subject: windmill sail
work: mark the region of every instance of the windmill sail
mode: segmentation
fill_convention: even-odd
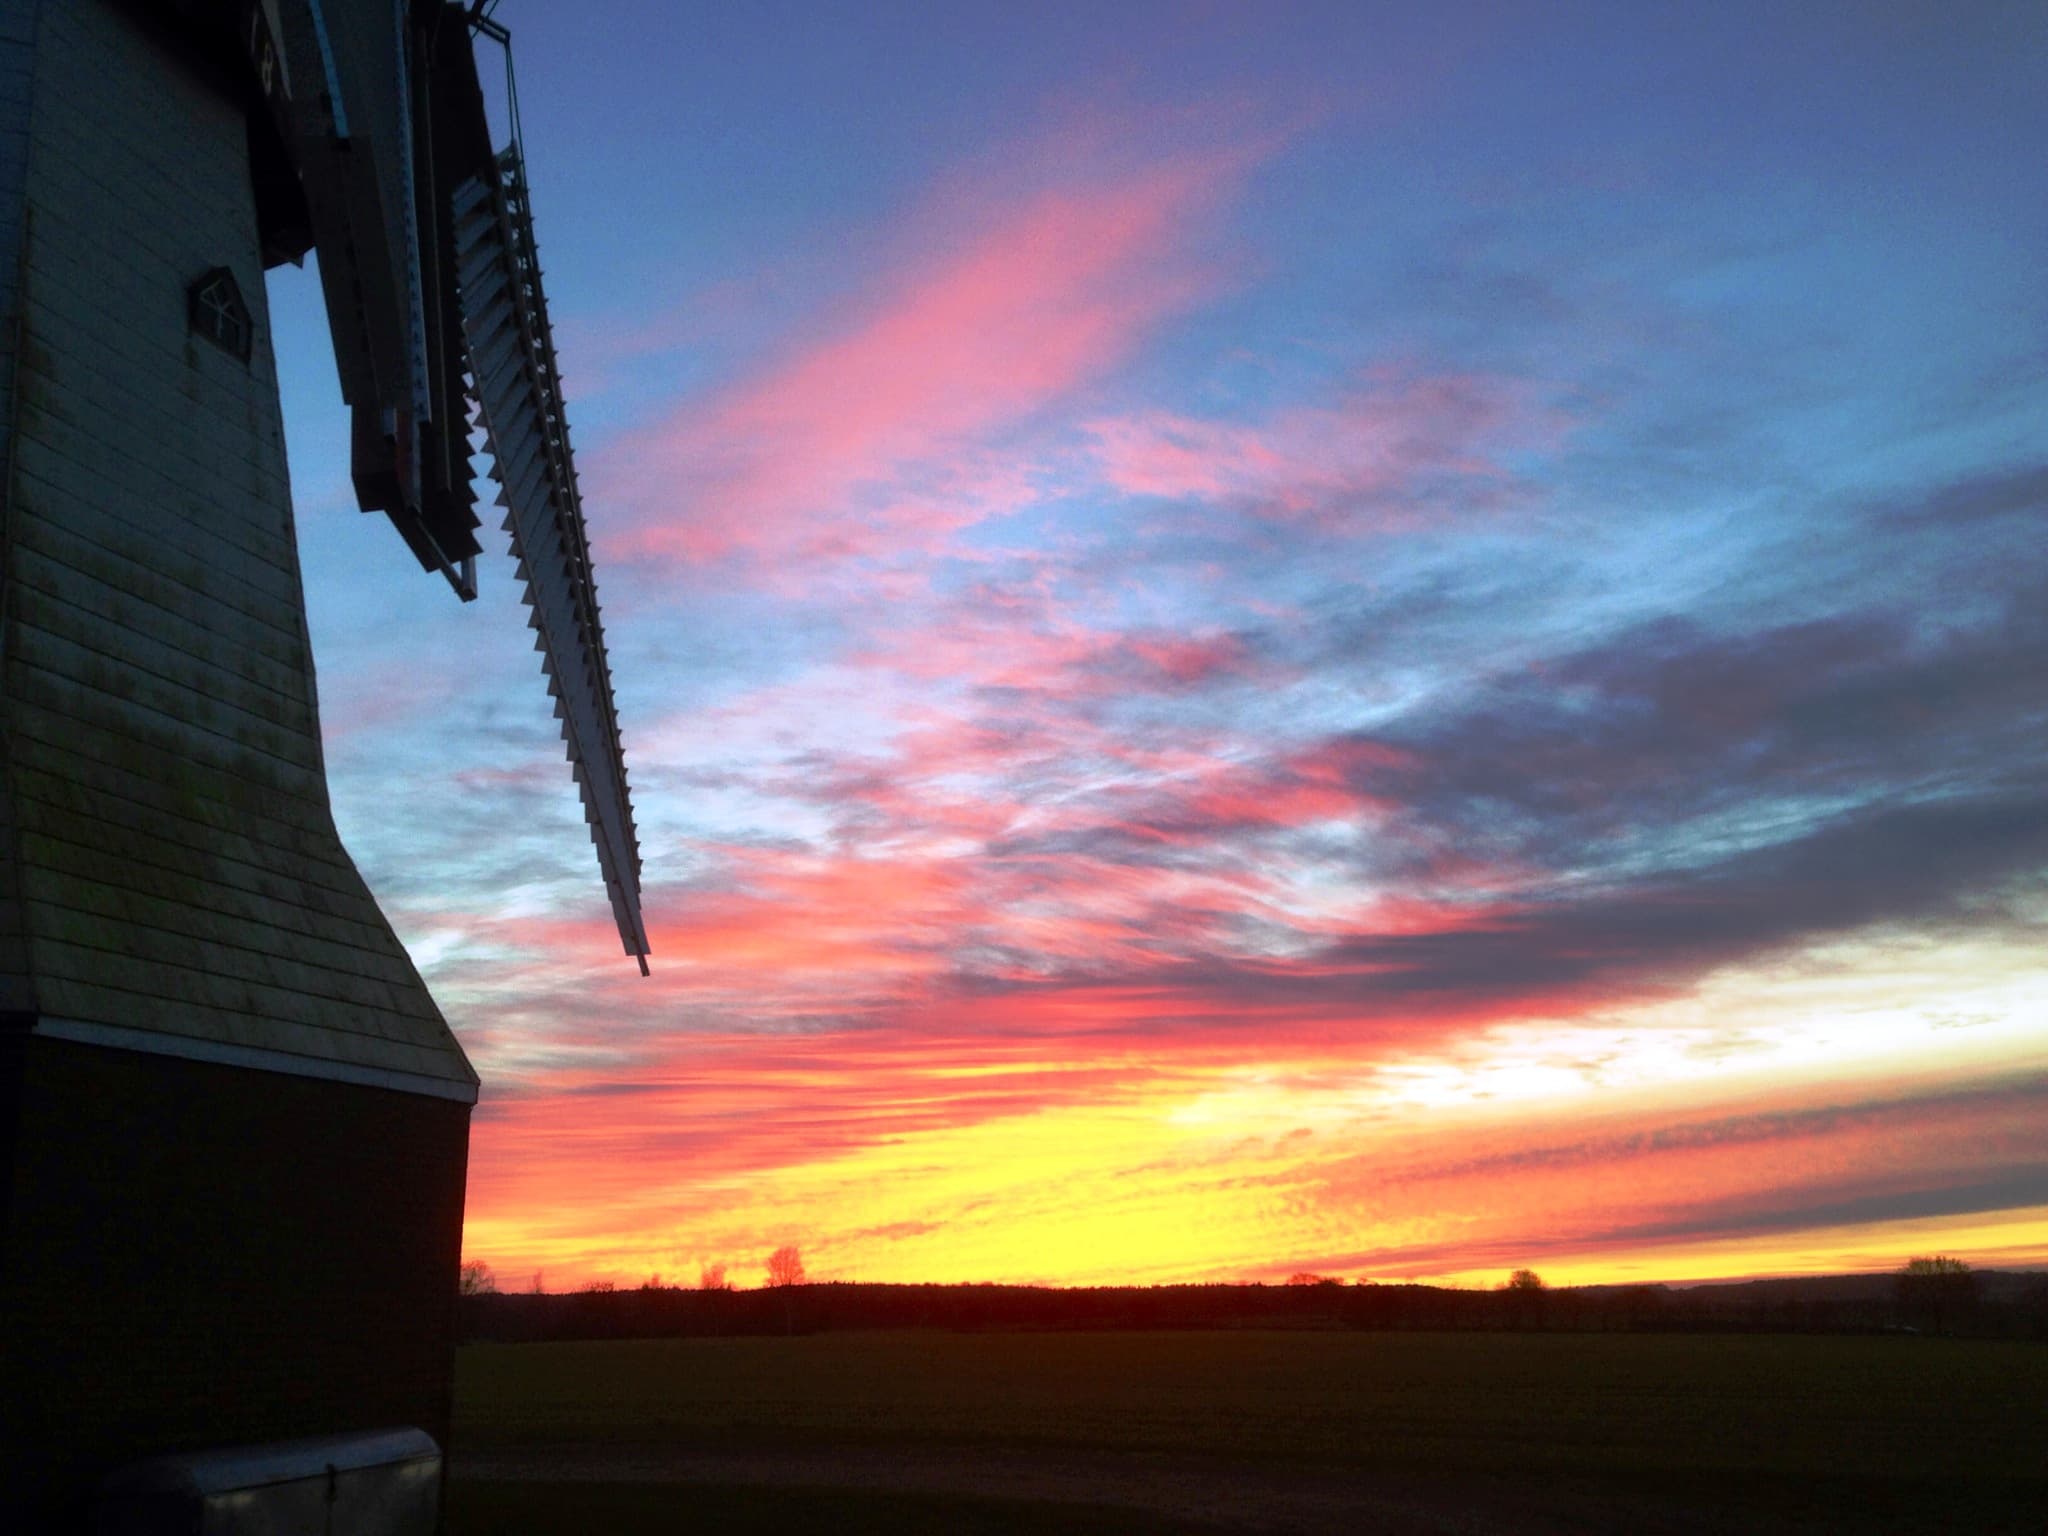
[[[336,5],[333,0],[276,0],[292,91],[288,107],[312,242],[317,247],[343,393],[354,412],[353,477],[361,506],[386,513],[425,567],[441,571],[465,600],[474,596],[475,514],[468,452],[472,402],[483,424],[536,641],[623,945],[645,970],[649,946],[640,907],[640,860],[596,592],[515,128],[515,147],[494,153],[473,52],[474,31],[505,43],[504,30],[461,5]]]
[[[640,860],[582,511],[519,155],[510,148],[494,160],[489,180],[474,176],[455,189],[452,204],[459,301],[475,393],[494,463],[492,468],[545,672],[624,946],[646,970],[647,939],[639,904]]]
[[[465,601],[475,595],[476,518],[467,455],[467,419],[450,344],[459,347],[459,328],[452,327],[444,211],[454,155],[488,162],[488,132],[476,86],[466,15],[461,7],[421,7],[406,20],[399,6],[316,0],[277,0],[284,72],[291,85],[282,107],[319,265],[343,399],[352,409],[352,477],[360,506],[385,513],[424,567],[442,573]]]

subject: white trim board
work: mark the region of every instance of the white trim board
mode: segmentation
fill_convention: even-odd
[[[95,1022],[40,1016],[29,1032],[37,1036],[114,1049],[384,1089],[475,1105],[480,1085],[416,1073],[324,1059],[288,1052]]]

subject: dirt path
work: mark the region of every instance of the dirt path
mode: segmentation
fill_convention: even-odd
[[[633,1482],[836,1489],[1121,1508],[1196,1530],[1282,1536],[1543,1536],[1567,1532],[1687,1533],[1723,1528],[1654,1512],[1551,1491],[1532,1501],[1495,1482],[1457,1488],[1345,1473],[1153,1455],[990,1448],[667,1450],[563,1445],[467,1452],[457,1455],[451,1469],[455,1478],[497,1482]]]

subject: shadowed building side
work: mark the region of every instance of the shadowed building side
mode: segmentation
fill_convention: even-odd
[[[0,453],[6,497],[0,580],[0,1208],[0,1526],[33,1529],[77,1521],[96,1478],[125,1459],[166,1450],[415,1424],[444,1442],[472,1069],[337,838],[327,796],[262,277],[269,242],[250,165],[268,127],[247,80],[144,12],[100,0],[0,4]]]

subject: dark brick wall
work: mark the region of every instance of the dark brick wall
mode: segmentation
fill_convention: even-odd
[[[159,1452],[411,1423],[446,1444],[469,1108],[427,1097],[17,1035],[17,1072],[0,1074],[0,1088],[12,1092],[14,1137],[0,1242],[0,1530],[82,1530],[84,1504],[99,1477],[122,1462]]]

